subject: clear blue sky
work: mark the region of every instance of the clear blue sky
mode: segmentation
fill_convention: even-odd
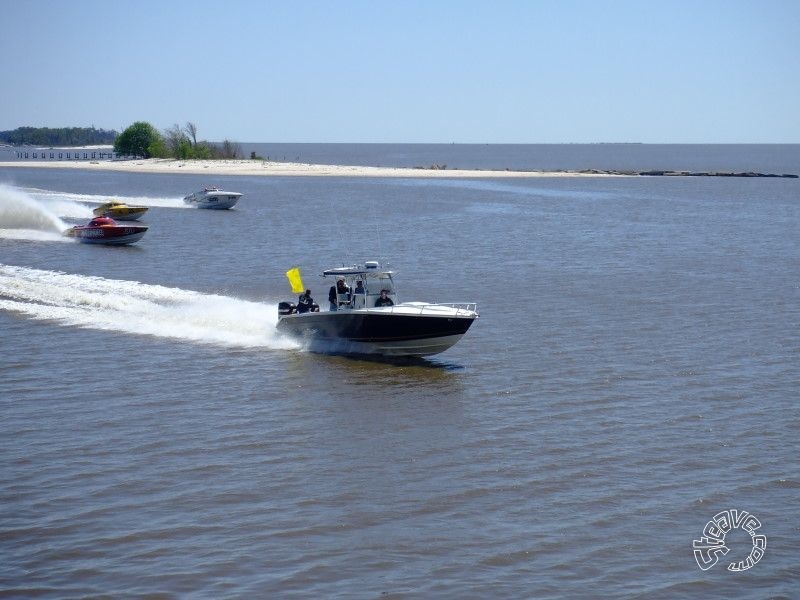
[[[80,0],[69,2],[0,0],[0,131],[21,126],[90,126],[121,130],[140,119],[160,129],[192,120],[201,139],[266,142],[578,143],[585,142],[714,143],[800,143],[800,2],[794,0],[656,1],[639,0],[391,1],[139,0],[135,2]]]

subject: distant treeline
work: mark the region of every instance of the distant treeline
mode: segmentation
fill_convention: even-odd
[[[15,145],[27,145],[51,147],[57,146],[62,147],[96,145],[112,145],[119,133],[113,130],[97,129],[93,127],[87,128],[76,127],[56,128],[21,127],[10,131],[0,131],[0,142]]]

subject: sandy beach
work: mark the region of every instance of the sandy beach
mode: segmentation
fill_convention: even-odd
[[[523,178],[546,177],[605,177],[622,175],[596,172],[551,171],[473,170],[422,168],[407,168],[325,165],[254,160],[186,160],[164,159],[142,159],[138,160],[96,161],[10,161],[0,162],[0,167],[76,169],[91,171],[110,171],[140,173],[177,173],[254,176],[316,176],[422,178]]]

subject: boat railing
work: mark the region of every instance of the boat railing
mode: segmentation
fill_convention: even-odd
[[[447,306],[455,309],[468,311],[477,312],[477,303],[473,302],[461,302],[459,303],[438,303],[437,306]]]
[[[417,310],[421,315],[428,310],[435,310],[438,308],[445,307],[454,309],[458,311],[472,312],[477,313],[477,303],[473,302],[439,303],[411,302],[406,302],[390,307],[393,313],[395,309],[408,313],[409,308]]]

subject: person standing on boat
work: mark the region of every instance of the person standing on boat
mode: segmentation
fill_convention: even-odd
[[[314,303],[311,293],[310,289],[306,289],[305,293],[300,295],[298,300],[297,311],[299,313],[304,313],[312,311]]]
[[[337,288],[335,285],[330,287],[329,292],[329,308],[332,312],[338,310],[337,295],[336,290],[337,292]]]
[[[361,308],[366,307],[367,291],[362,280],[356,280],[356,286],[352,293],[351,304],[353,308]]]
[[[343,278],[340,278],[337,282],[337,293],[339,297],[339,306],[348,305],[351,299],[350,294],[351,291],[349,286],[348,286]]]
[[[336,286],[331,287],[329,294],[330,310],[337,310],[341,306],[347,306],[350,302],[350,289],[343,278],[338,278]]]
[[[375,307],[393,306],[394,304],[391,298],[388,297],[388,290],[383,289],[385,290],[381,290],[379,298],[375,301]]]

